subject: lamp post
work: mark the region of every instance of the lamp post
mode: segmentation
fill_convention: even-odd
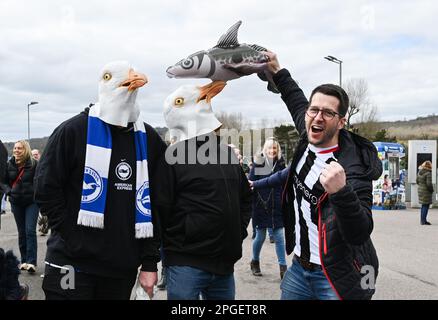
[[[27,107],[28,115],[28,141],[30,141],[30,115],[29,110],[31,105],[34,105],[39,103],[35,101],[31,101],[33,102],[28,103]]]
[[[323,57],[327,60],[333,62],[337,64],[339,64],[339,81],[341,88],[342,86],[342,62],[344,62],[340,60],[335,57],[328,55],[330,56]]]

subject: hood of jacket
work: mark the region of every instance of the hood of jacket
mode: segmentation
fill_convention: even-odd
[[[418,177],[419,176],[421,177],[431,173],[431,170],[426,169],[422,168],[424,169],[420,169],[418,173]]]
[[[339,146],[342,151],[342,158],[338,159],[345,170],[348,178],[364,178],[373,180],[377,180],[382,175],[383,169],[381,160],[379,159],[376,147],[367,139],[344,129],[340,130]]]

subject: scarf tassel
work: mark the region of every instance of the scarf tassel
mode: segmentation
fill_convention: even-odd
[[[104,227],[104,215],[100,213],[96,213],[88,211],[83,210],[79,210],[78,218],[77,223],[80,225],[97,228],[103,229]]]
[[[153,237],[153,224],[150,222],[143,222],[141,223],[136,223],[135,226],[135,237],[136,239],[149,238]]]

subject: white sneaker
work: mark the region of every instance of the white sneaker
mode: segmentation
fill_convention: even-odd
[[[19,269],[22,270],[27,270],[28,266],[28,264],[27,263],[23,263],[19,265]]]
[[[26,270],[30,273],[34,273],[36,272],[36,268],[35,265],[31,264],[27,264],[27,268]]]

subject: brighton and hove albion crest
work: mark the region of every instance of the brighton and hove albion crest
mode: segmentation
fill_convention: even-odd
[[[93,169],[89,167],[85,167],[84,174],[83,186],[82,191],[82,203],[88,203],[93,202],[99,198],[102,193],[103,189],[103,181],[99,174]]]
[[[115,170],[117,176],[120,180],[124,181],[128,180],[131,176],[132,174],[132,170],[129,164],[125,162],[122,162],[118,164]]]
[[[151,214],[151,205],[149,189],[149,183],[150,182],[146,181],[137,192],[136,195],[136,207],[138,211],[142,214],[146,216],[150,216]]]

